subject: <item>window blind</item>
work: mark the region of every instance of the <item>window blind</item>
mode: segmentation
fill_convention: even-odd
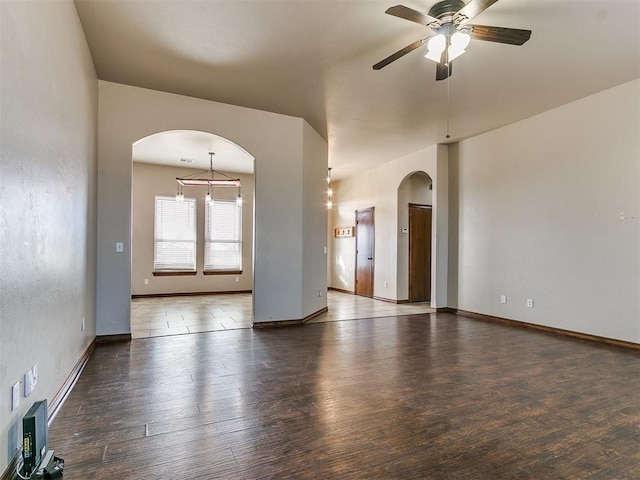
[[[196,267],[196,203],[195,198],[185,198],[180,202],[176,201],[175,197],[161,196],[157,195],[155,199],[155,222],[154,235],[155,239],[154,258],[154,270],[194,271]]]
[[[205,232],[204,271],[242,271],[241,217],[243,208],[238,207],[235,201],[223,200],[215,200],[214,202],[205,204]]]

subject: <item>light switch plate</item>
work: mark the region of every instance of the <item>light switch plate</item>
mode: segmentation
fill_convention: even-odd
[[[116,253],[123,253],[124,249],[124,247],[123,242],[116,242]]]
[[[24,396],[28,398],[31,394],[35,386],[36,380],[31,369],[24,374]]]
[[[12,411],[16,409],[18,407],[20,398],[20,382],[18,382],[12,386]]]

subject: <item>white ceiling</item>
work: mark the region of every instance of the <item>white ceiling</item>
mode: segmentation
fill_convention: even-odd
[[[204,132],[189,130],[178,130],[155,134],[140,140],[133,145],[132,154],[132,159],[136,162],[204,169],[210,169],[210,157],[209,152],[213,152],[213,168],[217,171],[243,173],[253,173],[253,165],[254,157],[236,144],[222,137]]]
[[[424,58],[420,48],[377,72],[371,65],[429,33],[428,28],[383,13],[397,2],[426,13],[435,1],[395,0],[101,0],[75,0],[78,11],[100,79],[305,118],[329,143],[329,162],[335,179],[438,143],[445,143],[447,108],[450,114],[451,142],[511,123],[619,84],[640,77],[640,0],[500,0],[475,18],[470,23],[532,29],[531,39],[521,47],[473,40],[464,55],[455,61],[451,82],[435,82],[435,64]],[[178,153],[181,158],[195,153]],[[447,87],[451,96],[447,107]]]

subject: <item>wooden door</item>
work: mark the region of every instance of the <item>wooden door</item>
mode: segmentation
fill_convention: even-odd
[[[368,297],[373,297],[374,250],[374,207],[368,209],[356,211],[356,259],[355,294]]]
[[[409,302],[429,301],[431,294],[431,263],[432,251],[431,247],[432,235],[432,207],[425,205],[409,204]]]

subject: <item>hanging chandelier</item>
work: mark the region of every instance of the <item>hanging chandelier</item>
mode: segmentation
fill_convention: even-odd
[[[204,170],[193,174],[182,177],[176,177],[176,181],[178,185],[178,190],[176,194],[176,201],[180,202],[184,200],[183,187],[207,187],[207,193],[204,200],[208,203],[214,202],[213,191],[214,187],[234,187],[238,188],[238,194],[236,198],[236,202],[238,206],[242,206],[241,186],[241,182],[239,178],[234,178],[213,169],[213,158],[214,152],[209,152],[210,160],[210,166],[208,170]],[[214,176],[218,174],[218,179]]]

